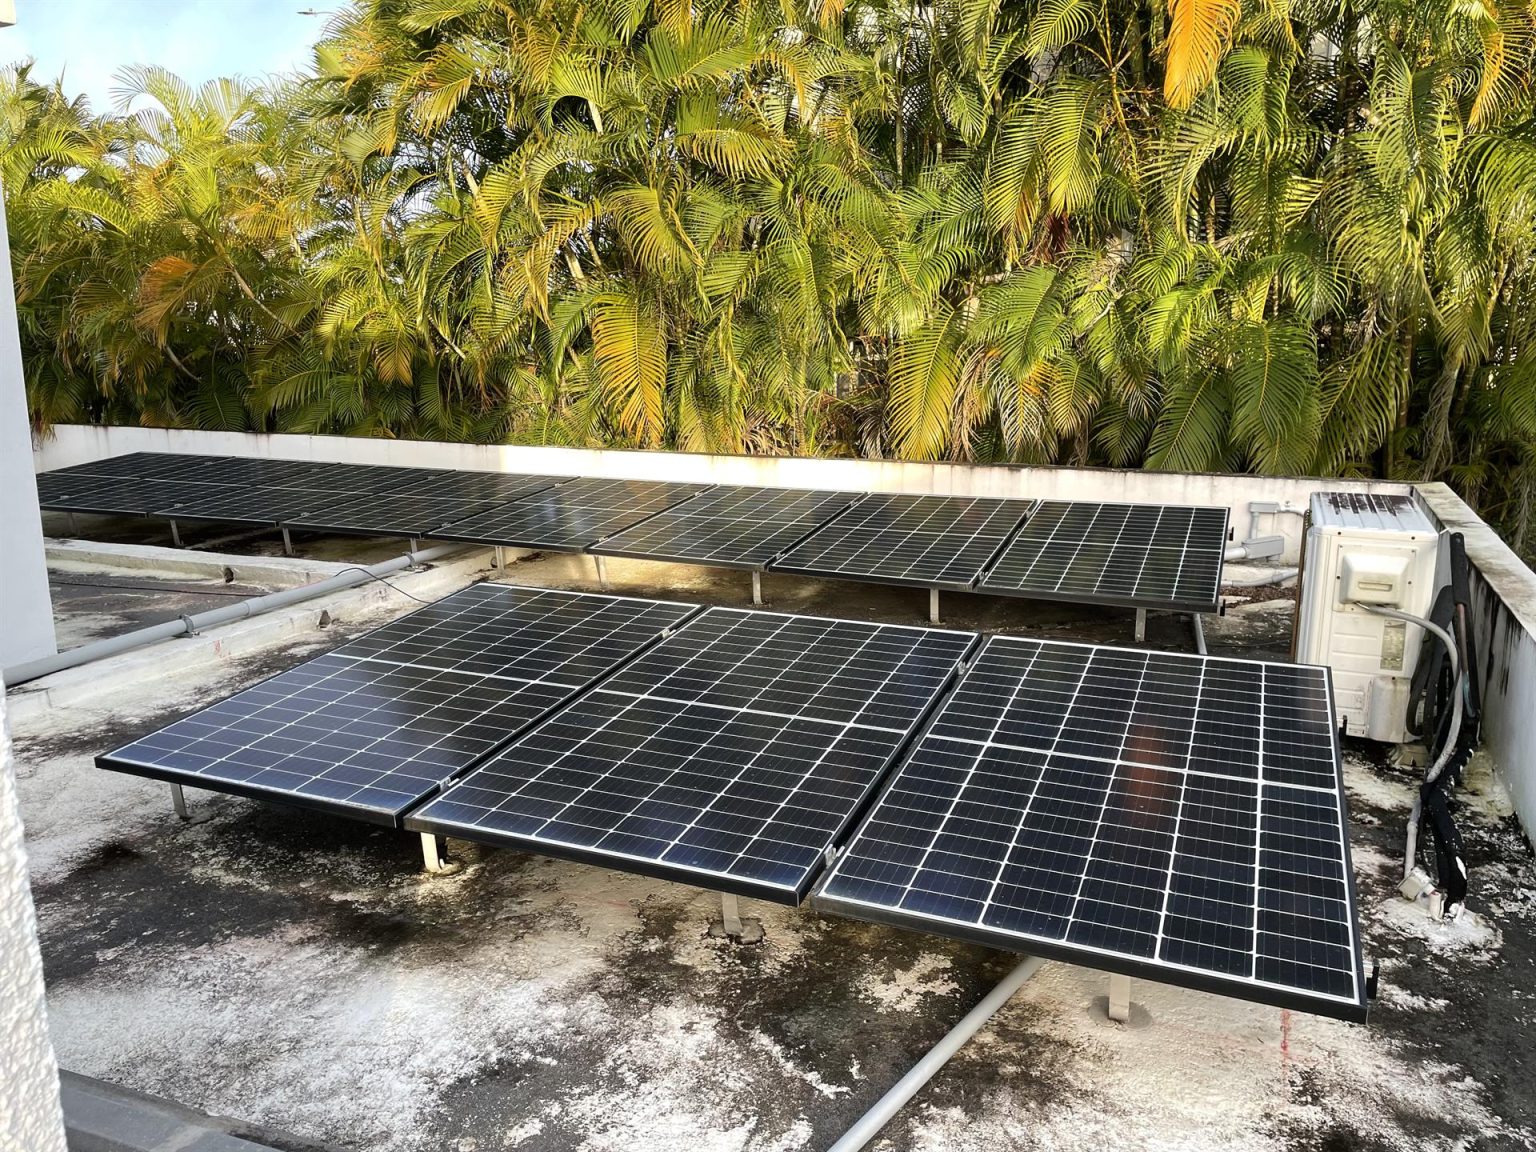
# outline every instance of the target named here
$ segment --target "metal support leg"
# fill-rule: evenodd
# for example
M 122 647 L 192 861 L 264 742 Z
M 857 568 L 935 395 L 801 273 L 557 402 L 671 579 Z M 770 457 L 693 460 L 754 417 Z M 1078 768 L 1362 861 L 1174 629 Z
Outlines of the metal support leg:
M 290 529 L 285 526 L 281 528 L 281 534 L 283 543 L 284 555 L 291 557 L 295 555 L 291 537 Z
M 415 537 L 409 537 L 409 552 L 414 553 L 420 550 L 420 539 Z
M 505 559 L 505 550 L 504 546 L 497 545 L 494 550 L 494 565 L 499 570 L 504 570 L 506 566 Z
M 76 514 L 71 511 L 66 513 L 67 517 L 68 531 L 72 537 L 78 537 L 79 533 Z
M 1147 609 L 1137 608 L 1135 612 L 1134 638 L 1137 643 L 1144 643 L 1146 639 Z
M 762 596 L 762 576 L 761 571 L 752 571 L 752 603 L 759 606 L 763 603 Z
M 609 584 L 606 572 L 605 558 L 600 555 L 594 555 L 595 566 L 599 585 L 603 591 L 609 590 Z
M 174 546 L 179 547 L 183 546 L 179 531 L 178 525 L 176 520 L 172 519 L 170 522 L 170 530 Z
M 1109 980 L 1108 1015 L 1111 1020 L 1122 1023 L 1128 1022 L 1130 1018 L 1130 977 L 1119 974 L 1111 974 Z
M 897 1113 L 975 1033 L 979 1031 L 1038 970 L 1045 963 L 1040 957 L 1027 957 L 1013 970 L 851 1128 L 830 1148 L 828 1152 L 860 1152 Z
M 171 784 L 172 803 L 176 815 L 183 820 L 190 819 L 182 786 L 178 784 Z
M 930 588 L 929 605 L 929 618 L 931 623 L 936 625 L 940 623 L 940 589 L 936 587 Z
M 1208 655 L 1203 626 L 1202 616 L 1198 612 L 1191 615 L 1194 638 L 1197 652 L 1201 655 Z
M 425 867 L 429 873 L 442 873 L 448 869 L 448 862 L 445 838 L 431 833 L 422 833 L 421 837 Z
M 738 896 L 731 893 L 722 893 L 722 925 L 727 936 L 739 939 L 743 933 L 743 927 L 739 912 Z

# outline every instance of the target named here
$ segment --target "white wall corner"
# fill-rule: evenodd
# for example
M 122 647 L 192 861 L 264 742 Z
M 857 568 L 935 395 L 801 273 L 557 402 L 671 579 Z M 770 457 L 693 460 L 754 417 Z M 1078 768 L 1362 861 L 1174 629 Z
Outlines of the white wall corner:
M 30 430 L 2 191 L 0 189 L 0 604 L 4 605 L 5 626 L 0 631 L 0 668 L 51 655 L 57 650 L 37 495 Z
M 67 1152 L 60 1098 L 58 1068 L 47 1030 L 44 985 L 35 914 L 29 885 L 12 750 L 6 723 L 4 694 L 0 688 L 0 1039 L 0 1148 L 40 1152 Z

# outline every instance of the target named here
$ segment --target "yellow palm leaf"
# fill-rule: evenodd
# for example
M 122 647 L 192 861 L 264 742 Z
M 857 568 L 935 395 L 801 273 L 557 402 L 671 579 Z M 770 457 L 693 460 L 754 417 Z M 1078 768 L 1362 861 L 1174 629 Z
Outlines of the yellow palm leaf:
M 1165 74 L 1165 97 L 1172 106 L 1180 108 L 1188 107 L 1212 79 L 1229 44 L 1232 32 L 1241 13 L 1240 0 L 1170 0 L 1170 17 Z

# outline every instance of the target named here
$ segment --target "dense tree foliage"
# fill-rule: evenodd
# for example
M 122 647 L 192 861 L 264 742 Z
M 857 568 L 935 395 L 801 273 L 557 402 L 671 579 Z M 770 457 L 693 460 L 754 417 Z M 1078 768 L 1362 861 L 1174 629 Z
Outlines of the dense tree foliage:
M 152 67 L 124 72 L 117 111 L 100 116 L 19 68 L 0 79 L 0 145 L 34 418 L 414 437 L 1354 474 L 1448 479 L 1526 547 L 1536 486 L 1536 8 L 1479 0 L 993 0 L 812 0 L 809 8 L 723 0 L 362 0 L 325 30 L 310 77 L 259 87 L 223 80 L 196 90 Z

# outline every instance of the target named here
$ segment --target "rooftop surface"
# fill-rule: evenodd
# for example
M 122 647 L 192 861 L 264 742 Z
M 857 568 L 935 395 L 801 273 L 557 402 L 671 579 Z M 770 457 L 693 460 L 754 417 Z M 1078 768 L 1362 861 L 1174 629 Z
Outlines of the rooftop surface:
M 378 615 L 355 615 L 239 662 L 113 689 L 85 706 L 22 714 L 13 725 L 56 1049 L 64 1068 L 346 1149 L 822 1150 L 843 1132 L 1016 961 L 1013 956 L 928 936 L 744 901 L 766 930 L 763 944 L 743 947 L 707 937 L 719 897 L 680 885 L 454 841 L 462 872 L 428 877 L 414 836 L 214 793 L 188 792 L 194 820 L 176 821 L 165 785 L 96 770 L 91 757 L 417 605 L 400 595 Z M 1352 844 L 1368 958 L 1381 962 L 1381 998 L 1363 1027 L 1135 980 L 1128 1026 L 1107 1020 L 1105 975 L 1052 962 L 891 1123 L 874 1147 L 899 1150 L 1094 1149 L 1483 1150 L 1536 1146 L 1536 1091 L 1531 1078 L 1536 867 L 1488 765 L 1476 761 L 1462 795 L 1472 886 L 1468 916 L 1451 925 L 1433 923 L 1395 893 L 1412 777 L 1360 744 L 1346 756 Z M 63 637 L 76 640 L 223 603 L 208 592 L 262 590 L 156 571 L 86 580 L 76 564 L 54 572 Z M 1128 644 L 1130 612 L 945 593 L 947 626 Z M 769 576 L 763 584 L 768 608 L 903 623 L 924 619 L 922 591 Z M 1229 589 L 1247 602 L 1206 624 L 1211 652 L 1285 657 L 1293 605 L 1280 589 Z M 745 573 L 610 560 L 614 591 L 738 606 L 750 598 Z M 523 559 L 495 577 L 527 585 L 593 588 L 589 558 Z M 365 563 L 401 552 L 400 542 L 314 537 L 298 541 L 304 555 Z M 248 554 L 280 551 L 274 536 L 223 530 L 184 535 L 192 545 Z M 96 539 L 165 544 L 163 524 L 81 520 Z M 1191 651 L 1187 617 L 1152 615 L 1151 646 Z

